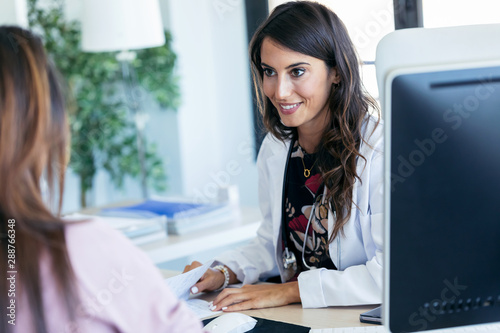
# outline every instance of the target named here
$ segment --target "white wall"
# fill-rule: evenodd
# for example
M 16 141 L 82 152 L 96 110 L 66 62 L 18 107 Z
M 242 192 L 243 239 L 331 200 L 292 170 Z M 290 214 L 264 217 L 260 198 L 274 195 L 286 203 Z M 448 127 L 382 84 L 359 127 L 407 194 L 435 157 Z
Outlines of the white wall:
M 251 113 L 250 81 L 247 54 L 246 27 L 244 1 L 180 0 L 170 0 L 168 20 L 174 39 L 173 47 L 179 58 L 178 64 L 183 104 L 178 112 L 178 124 L 181 158 L 183 193 L 203 200 L 215 198 L 217 185 L 235 184 L 239 186 L 241 202 L 247 204 L 257 204 L 256 170 L 253 158 L 253 131 Z M 221 11 L 220 2 L 226 5 Z
M 28 27 L 27 8 L 27 4 L 26 0 L 0 0 L 0 25 L 18 25 L 24 27 Z
M 150 97 L 145 100 L 143 105 L 151 116 L 146 128 L 148 142 L 155 142 L 166 166 L 169 190 L 161 195 L 178 195 L 195 197 L 199 201 L 214 200 L 218 185 L 238 185 L 240 194 L 240 203 L 247 205 L 257 205 L 257 174 L 253 155 L 253 131 L 249 71 L 248 66 L 245 13 L 243 0 L 159 0 L 165 27 L 171 31 L 173 36 L 173 47 L 178 57 L 177 67 L 180 83 L 182 104 L 177 111 L 161 110 Z M 141 198 L 138 181 L 128 179 L 123 190 L 115 190 L 105 172 L 99 172 L 95 179 L 90 201 L 94 205 L 105 205 L 113 202 Z M 66 186 L 64 212 L 78 211 L 78 179 L 69 171 Z M 78 18 L 79 0 L 67 0 L 67 16 L 74 19 Z

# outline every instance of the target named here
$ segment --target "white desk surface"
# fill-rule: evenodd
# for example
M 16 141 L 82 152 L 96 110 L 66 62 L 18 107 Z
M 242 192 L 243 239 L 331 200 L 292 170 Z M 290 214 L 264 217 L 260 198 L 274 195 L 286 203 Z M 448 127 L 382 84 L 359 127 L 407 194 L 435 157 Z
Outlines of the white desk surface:
M 377 306 L 377 305 L 342 307 L 333 307 L 313 309 L 303 309 L 300 304 L 292 304 L 285 306 L 253 310 L 241 311 L 243 313 L 255 317 L 289 323 L 314 328 L 312 329 L 327 328 L 354 327 L 361 326 L 373 326 L 375 325 L 365 324 L 359 321 L 359 315 L 363 312 L 367 311 Z M 209 301 L 215 299 L 216 293 L 207 293 L 197 297 Z M 161 270 L 162 274 L 166 278 L 179 274 L 179 272 L 165 270 Z

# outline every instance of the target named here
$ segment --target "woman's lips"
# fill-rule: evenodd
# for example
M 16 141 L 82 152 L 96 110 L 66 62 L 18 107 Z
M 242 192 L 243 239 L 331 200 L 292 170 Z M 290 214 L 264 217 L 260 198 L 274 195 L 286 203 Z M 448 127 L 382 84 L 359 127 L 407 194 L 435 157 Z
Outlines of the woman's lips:
M 290 115 L 292 114 L 301 106 L 302 102 L 298 102 L 300 103 L 292 103 L 294 104 L 289 103 L 285 104 L 279 103 L 280 111 L 282 114 L 286 115 Z

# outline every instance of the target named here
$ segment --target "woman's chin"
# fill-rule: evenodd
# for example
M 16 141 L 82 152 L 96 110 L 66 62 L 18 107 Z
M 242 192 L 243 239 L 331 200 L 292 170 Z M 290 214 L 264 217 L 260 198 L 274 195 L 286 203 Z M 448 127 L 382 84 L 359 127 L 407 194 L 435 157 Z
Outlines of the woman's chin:
M 281 122 L 284 126 L 289 127 L 298 127 L 300 124 L 301 123 L 293 119 L 290 119 L 290 117 L 284 116 L 284 118 L 281 114 Z

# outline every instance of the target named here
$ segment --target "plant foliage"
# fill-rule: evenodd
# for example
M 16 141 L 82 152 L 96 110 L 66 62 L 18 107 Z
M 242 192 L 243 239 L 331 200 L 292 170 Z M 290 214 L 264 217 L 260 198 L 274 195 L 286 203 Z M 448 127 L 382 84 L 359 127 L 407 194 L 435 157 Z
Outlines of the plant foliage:
M 80 190 L 81 206 L 85 207 L 87 203 L 87 194 L 92 187 L 96 172 L 101 168 L 107 171 L 116 186 L 121 187 L 126 176 L 138 178 L 140 174 L 135 129 L 131 114 L 119 90 L 122 76 L 120 64 L 116 58 L 116 53 L 87 53 L 80 50 L 81 30 L 79 22 L 65 20 L 62 0 L 54 0 L 49 4 L 43 0 L 43 9 L 39 0 L 28 0 L 30 28 L 42 36 L 46 49 L 65 80 L 67 84 L 67 108 L 69 115 L 71 133 L 72 137 L 70 167 L 80 180 Z M 133 63 L 140 86 L 150 93 L 163 108 L 175 109 L 179 104 L 179 91 L 177 81 L 173 71 L 176 57 L 170 47 L 171 35 L 166 31 L 166 45 L 159 47 L 138 51 L 137 56 Z M 166 190 L 166 177 L 161 159 L 157 156 L 154 145 L 146 144 L 146 162 L 148 173 L 148 185 L 159 191 Z

